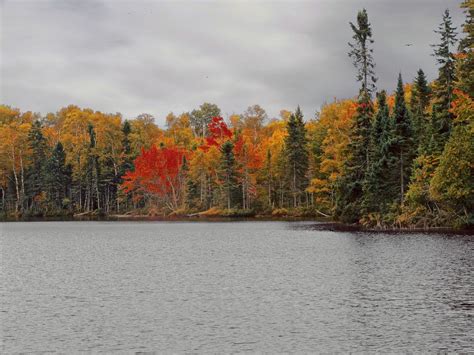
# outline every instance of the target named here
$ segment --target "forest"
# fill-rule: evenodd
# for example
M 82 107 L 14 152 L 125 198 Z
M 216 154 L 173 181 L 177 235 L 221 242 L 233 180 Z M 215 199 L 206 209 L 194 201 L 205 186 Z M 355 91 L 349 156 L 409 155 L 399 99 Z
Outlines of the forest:
M 43 115 L 0 104 L 0 219 L 29 217 L 138 215 L 159 216 L 230 216 L 325 217 L 348 224 L 358 224 L 370 228 L 392 228 L 471 227 L 474 223 L 474 1 L 466 0 L 461 4 L 467 18 L 461 28 L 455 28 L 448 10 L 442 15 L 436 32 L 440 41 L 433 45 L 433 58 L 438 68 L 438 76 L 430 82 L 420 68 L 415 78 L 394 77 L 394 92 L 377 91 L 373 30 L 366 10 L 361 10 L 350 24 L 353 34 L 348 47 L 348 55 L 355 68 L 355 79 L 360 83 L 360 90 L 353 97 L 324 104 L 314 116 L 305 119 L 299 107 L 281 111 L 279 118 L 270 118 L 259 104 L 252 105 L 242 114 L 233 114 L 224 119 L 218 106 L 207 102 L 192 111 L 179 114 L 168 113 L 165 128 L 157 127 L 151 114 L 143 114 L 128 120 L 119 113 L 105 113 L 71 105 Z

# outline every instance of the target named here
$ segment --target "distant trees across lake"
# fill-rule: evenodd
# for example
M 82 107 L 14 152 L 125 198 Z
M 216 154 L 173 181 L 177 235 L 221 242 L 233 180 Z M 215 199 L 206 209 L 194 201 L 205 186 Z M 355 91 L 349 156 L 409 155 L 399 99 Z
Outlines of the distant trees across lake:
M 151 115 L 145 114 L 125 121 L 120 114 L 108 114 L 71 105 L 43 116 L 4 105 L 0 105 L 0 213 L 4 216 L 53 216 L 73 214 L 148 214 L 269 215 L 330 216 L 339 221 L 373 227 L 398 227 L 469 226 L 474 224 L 474 51 L 473 1 L 467 0 L 461 4 L 467 18 L 460 34 L 454 27 L 447 9 L 437 30 L 439 42 L 433 45 L 433 54 L 439 69 L 438 77 L 430 83 L 421 68 L 411 83 L 403 82 L 402 72 L 394 81 L 395 92 L 377 91 L 372 29 L 367 12 L 363 9 L 350 25 L 353 32 L 349 53 L 356 69 L 356 79 L 361 85 L 358 97 L 326 103 L 316 117 L 305 121 L 299 106 L 294 112 L 282 110 L 279 118 L 269 119 L 264 109 L 258 105 L 250 106 L 243 114 L 233 114 L 225 121 L 217 104 L 205 103 L 195 110 L 177 115 L 170 113 L 166 118 L 166 129 L 159 128 Z

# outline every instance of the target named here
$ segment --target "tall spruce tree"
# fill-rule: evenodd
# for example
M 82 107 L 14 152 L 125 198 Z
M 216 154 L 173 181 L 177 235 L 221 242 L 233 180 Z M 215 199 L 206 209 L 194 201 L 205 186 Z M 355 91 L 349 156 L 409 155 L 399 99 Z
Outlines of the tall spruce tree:
M 368 20 L 368 15 L 366 9 L 359 11 L 357 17 L 357 24 L 350 22 L 350 25 L 354 33 L 353 38 L 354 42 L 349 44 L 350 48 L 349 57 L 352 58 L 354 66 L 357 68 L 357 80 L 361 82 L 362 86 L 361 90 L 370 94 L 376 89 L 375 84 L 377 80 L 375 73 L 375 63 L 373 59 L 373 50 L 370 46 L 374 42 L 372 38 L 372 31 L 371 26 Z
M 120 200 L 123 200 L 125 205 L 128 206 L 131 201 L 131 197 L 128 193 L 126 196 L 120 196 L 118 185 L 123 183 L 123 177 L 127 171 L 133 170 L 134 167 L 133 162 L 134 157 L 132 153 L 130 138 L 130 134 L 132 133 L 132 129 L 129 121 L 125 120 L 122 126 L 122 132 L 123 136 L 122 143 L 122 156 L 121 163 L 118 170 L 118 176 L 114 176 L 114 181 L 116 188 L 116 208 L 118 212 L 121 209 Z
M 221 148 L 221 157 L 220 172 L 219 172 L 222 183 L 222 187 L 225 203 L 228 210 L 234 207 L 238 198 L 240 195 L 239 191 L 238 186 L 235 157 L 233 152 L 234 144 L 230 141 L 226 141 Z
M 474 171 L 473 167 L 474 157 L 474 103 L 473 99 L 474 69 L 474 25 L 473 21 L 474 11 L 474 2 L 470 0 L 462 3 L 461 7 L 465 8 L 466 20 L 463 26 L 463 31 L 467 36 L 460 41 L 459 48 L 460 52 L 456 58 L 455 87 L 453 103 L 450 107 L 450 113 L 453 117 L 451 133 L 439 157 L 439 162 L 430 182 L 429 195 L 436 203 L 438 210 L 444 211 L 440 215 L 443 225 L 468 226 L 474 225 Z
M 133 169 L 133 159 L 131 146 L 130 139 L 130 135 L 132 131 L 130 123 L 128 120 L 125 120 L 122 126 L 123 139 L 122 141 L 123 157 L 123 161 L 121 169 L 122 176 L 126 171 Z
M 303 115 L 299 106 L 298 106 L 295 112 L 291 114 L 287 124 L 287 135 L 285 139 L 285 145 L 286 165 L 288 180 L 288 184 L 293 201 L 293 207 L 297 207 L 301 204 L 305 189 L 308 185 L 308 178 L 307 173 L 309 164 L 308 157 L 306 131 L 305 125 L 303 119 Z
M 402 219 L 405 218 L 409 225 L 422 227 L 426 228 L 430 225 L 438 209 L 436 205 L 430 196 L 429 191 L 431 179 L 439 162 L 440 146 L 438 140 L 440 135 L 436 133 L 435 125 L 436 113 L 432 111 L 431 115 L 427 115 L 421 138 L 418 145 L 417 151 L 417 155 L 412 164 L 412 171 L 407 191 L 405 195 Z
M 361 90 L 359 98 L 357 110 L 351 132 L 351 139 L 347 149 L 348 158 L 344 163 L 342 176 L 336 181 L 335 188 L 335 217 L 344 222 L 353 223 L 359 221 L 363 213 L 363 186 L 365 182 L 370 160 L 370 135 L 374 110 L 372 102 L 368 93 Z
M 58 142 L 54 148 L 50 157 L 47 163 L 47 171 L 46 178 L 48 190 L 48 195 L 49 203 L 57 210 L 67 207 L 66 199 L 69 194 L 69 190 L 71 182 L 71 168 L 66 163 L 66 155 L 61 142 Z
M 357 25 L 350 23 L 352 29 L 354 33 L 354 43 L 349 43 L 351 50 L 348 55 L 353 59 L 353 63 L 357 70 L 357 79 L 362 85 L 359 93 L 358 106 L 351 132 L 351 139 L 348 148 L 348 152 L 349 156 L 344 165 L 343 173 L 336 183 L 336 194 L 335 217 L 345 222 L 356 222 L 361 218 L 363 206 L 363 186 L 369 164 L 370 135 L 374 110 L 371 98 L 371 93 L 375 88 L 376 77 L 374 72 L 375 64 L 372 56 L 373 50 L 369 47 L 373 43 L 372 36 L 372 30 L 368 18 L 367 11 L 364 9 L 358 12 L 357 21 Z
M 398 174 L 399 198 L 399 202 L 402 203 L 408 185 L 412 167 L 412 162 L 414 157 L 415 151 L 413 143 L 413 129 L 410 115 L 405 102 L 405 95 L 402 77 L 399 73 L 397 87 L 395 98 L 395 104 L 393 112 L 394 136 L 394 148 L 396 155 L 396 165 Z
M 433 93 L 435 99 L 433 107 L 434 116 L 433 121 L 435 132 L 438 136 L 437 141 L 439 141 L 440 147 L 443 147 L 449 136 L 452 125 L 453 115 L 449 112 L 453 98 L 453 92 L 455 81 L 455 59 L 452 50 L 456 42 L 456 29 L 452 24 L 451 16 L 447 8 L 443 15 L 443 20 L 439 27 L 435 32 L 440 35 L 440 44 L 433 45 L 434 51 L 433 55 L 436 59 L 439 66 L 439 74 L 437 79 L 434 84 L 434 89 Z
M 419 69 L 418 71 L 412 87 L 412 91 L 410 103 L 411 112 L 412 112 L 413 133 L 416 147 L 419 147 L 426 138 L 427 140 L 426 131 L 428 119 L 426 112 L 430 102 L 431 90 L 428 85 L 426 77 L 422 69 Z
M 394 143 L 394 131 L 393 122 L 391 119 L 385 91 L 381 91 L 377 96 L 378 104 L 378 109 L 373 122 L 371 130 L 370 139 L 369 165 L 363 187 L 363 212 L 368 215 L 375 214 L 374 217 L 379 218 L 388 212 L 391 205 L 398 194 L 398 188 L 389 182 L 393 180 L 395 168 L 395 159 L 393 147 Z M 383 222 L 377 219 L 376 223 L 380 224 Z
M 42 132 L 42 123 L 37 119 L 33 124 L 28 135 L 28 140 L 31 151 L 30 160 L 30 165 L 26 174 L 26 196 L 28 200 L 27 203 L 28 209 L 37 210 L 39 201 L 41 196 L 41 193 L 46 191 L 46 182 L 45 178 L 46 170 L 46 163 L 48 156 L 48 148 L 46 140 Z
M 412 111 L 415 112 L 420 111 L 418 112 L 424 113 L 428 107 L 430 102 L 431 89 L 429 88 L 427 80 L 424 72 L 422 69 L 418 69 L 416 77 L 413 84 L 412 93 L 410 104 Z

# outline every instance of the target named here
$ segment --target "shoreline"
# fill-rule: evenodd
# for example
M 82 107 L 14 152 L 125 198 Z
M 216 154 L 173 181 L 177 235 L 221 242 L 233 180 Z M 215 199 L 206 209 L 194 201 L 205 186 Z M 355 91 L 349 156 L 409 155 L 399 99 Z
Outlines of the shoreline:
M 220 216 L 218 215 L 208 216 L 199 215 L 159 216 L 137 215 L 115 214 L 114 215 L 98 216 L 97 215 L 91 216 L 61 216 L 47 217 L 7 218 L 0 219 L 0 223 L 29 222 L 64 222 L 77 221 L 81 222 L 102 221 L 112 222 L 116 221 L 157 222 L 247 222 L 256 221 L 267 222 L 292 222 L 305 221 L 314 223 L 305 227 L 305 229 L 317 231 L 344 232 L 350 232 L 371 233 L 376 234 L 380 233 L 397 234 L 420 233 L 436 233 L 466 235 L 474 235 L 474 228 L 465 228 L 459 229 L 447 227 L 409 228 L 368 228 L 361 225 L 347 224 L 331 220 L 330 218 L 301 216 L 278 216 L 266 215 L 244 216 Z

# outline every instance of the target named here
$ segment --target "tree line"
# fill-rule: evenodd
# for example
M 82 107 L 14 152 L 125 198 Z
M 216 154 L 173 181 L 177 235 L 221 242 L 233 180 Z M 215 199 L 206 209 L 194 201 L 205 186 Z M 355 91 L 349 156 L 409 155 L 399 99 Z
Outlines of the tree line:
M 234 114 L 224 120 L 217 104 L 205 103 L 195 110 L 178 115 L 168 114 L 165 128 L 159 128 L 151 115 L 143 114 L 125 121 L 120 114 L 108 114 L 71 105 L 45 116 L 0 105 L 0 210 L 3 216 L 53 216 L 73 214 L 143 214 L 266 215 L 330 216 L 340 221 L 380 227 L 470 226 L 474 220 L 474 104 L 473 1 L 467 0 L 462 3 L 466 16 L 462 37 L 454 27 L 448 9 L 444 13 L 439 28 L 435 30 L 441 40 L 433 46 L 433 55 L 439 68 L 438 77 L 429 82 L 421 68 L 412 83 L 404 83 L 400 72 L 394 93 L 377 91 L 372 28 L 366 10 L 359 11 L 355 23 L 350 23 L 353 34 L 348 53 L 356 69 L 356 79 L 361 85 L 358 97 L 326 103 L 313 119 L 305 120 L 299 106 L 293 112 L 282 110 L 279 118 L 270 119 L 262 107 L 254 104 L 241 114 Z

